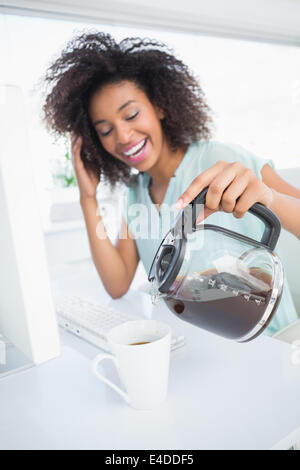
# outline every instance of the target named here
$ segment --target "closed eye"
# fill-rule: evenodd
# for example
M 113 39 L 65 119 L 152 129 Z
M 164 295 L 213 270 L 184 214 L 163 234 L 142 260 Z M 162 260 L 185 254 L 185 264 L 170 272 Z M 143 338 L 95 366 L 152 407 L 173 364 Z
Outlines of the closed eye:
M 136 112 L 134 115 L 127 118 L 125 119 L 128 120 L 133 120 L 139 113 L 140 112 Z M 105 133 L 101 133 L 101 136 L 104 137 L 109 135 L 111 131 L 111 129 Z
M 139 113 L 140 112 L 136 112 L 136 114 L 133 114 L 135 115 L 129 117 L 128 119 L 127 117 L 127 120 L 131 120 L 135 118 Z
M 110 129 L 109 131 L 108 131 L 105 133 L 101 133 L 101 136 L 104 137 L 109 135 L 111 131 Z

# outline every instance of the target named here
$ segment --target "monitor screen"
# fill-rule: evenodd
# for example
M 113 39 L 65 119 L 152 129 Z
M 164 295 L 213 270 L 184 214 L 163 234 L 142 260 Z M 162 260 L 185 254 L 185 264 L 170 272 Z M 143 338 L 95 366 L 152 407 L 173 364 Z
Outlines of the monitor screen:
M 0 252 L 0 317 L 1 351 L 0 370 L 7 372 L 11 368 L 7 360 L 12 359 L 11 370 L 22 365 L 26 357 L 28 364 L 39 364 L 58 356 L 60 352 L 60 344 L 55 309 L 52 296 L 40 214 L 38 206 L 27 134 L 22 92 L 20 88 L 10 85 L 0 85 Z M 8 344 L 15 349 L 9 348 Z

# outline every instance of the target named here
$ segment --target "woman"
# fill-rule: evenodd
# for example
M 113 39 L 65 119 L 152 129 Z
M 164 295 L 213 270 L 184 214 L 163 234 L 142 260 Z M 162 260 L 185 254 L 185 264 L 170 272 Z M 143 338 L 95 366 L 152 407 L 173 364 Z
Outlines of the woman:
M 71 133 L 73 162 L 80 192 L 80 203 L 84 214 L 93 260 L 106 290 L 115 299 L 127 293 L 140 259 L 148 272 L 160 239 L 170 224 L 170 207 L 180 209 L 190 202 L 204 187 L 208 186 L 204 217 L 210 216 L 210 222 L 227 227 L 257 239 L 261 238 L 262 230 L 260 222 L 246 211 L 257 201 L 275 211 L 285 229 L 300 238 L 300 192 L 278 176 L 271 161 L 261 159 L 239 147 L 210 140 L 212 123 L 210 112 L 199 84 L 185 65 L 173 55 L 162 43 L 146 39 L 128 38 L 118 43 L 109 35 L 101 33 L 87 33 L 74 38 L 48 70 L 44 80 L 51 86 L 44 105 L 45 119 L 48 127 L 59 134 Z M 115 247 L 105 235 L 105 228 L 97 208 L 96 191 L 101 177 L 113 186 L 120 182 L 128 184 L 128 195 L 118 240 Z M 272 334 L 295 320 L 297 316 L 285 280 L 284 293 L 276 315 L 266 331 Z M 132 231 L 133 219 L 130 210 L 137 202 L 152 211 L 151 223 L 147 220 L 146 234 L 141 237 Z M 156 238 L 151 235 L 154 224 L 158 230 Z M 132 177 L 134 169 L 138 174 Z M 162 226 L 167 219 L 167 227 Z

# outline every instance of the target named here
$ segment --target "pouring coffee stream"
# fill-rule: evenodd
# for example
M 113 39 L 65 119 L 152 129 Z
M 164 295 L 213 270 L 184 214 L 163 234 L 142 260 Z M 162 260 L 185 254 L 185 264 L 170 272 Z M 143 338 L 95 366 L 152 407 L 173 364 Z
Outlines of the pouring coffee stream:
M 273 251 L 280 235 L 281 225 L 276 215 L 262 204 L 256 203 L 248 211 L 264 222 L 264 233 L 260 241 L 248 237 L 220 226 L 204 223 L 196 226 L 196 221 L 203 207 L 208 188 L 205 188 L 188 206 L 181 210 L 173 225 L 159 246 L 151 267 L 148 278 L 152 285 L 152 300 L 155 304 L 160 298 L 164 300 L 171 312 L 186 321 L 219 335 L 241 342 L 252 340 L 264 330 L 273 317 L 280 301 L 283 285 L 283 270 L 280 260 Z

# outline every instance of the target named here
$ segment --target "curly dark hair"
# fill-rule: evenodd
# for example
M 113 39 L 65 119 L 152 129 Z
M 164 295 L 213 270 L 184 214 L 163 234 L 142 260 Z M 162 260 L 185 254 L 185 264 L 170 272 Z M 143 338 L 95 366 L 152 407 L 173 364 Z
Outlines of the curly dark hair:
M 130 81 L 143 90 L 152 104 L 158 106 L 163 112 L 162 129 L 171 149 L 175 151 L 188 145 L 193 141 L 210 138 L 212 121 L 210 109 L 206 103 L 204 94 L 198 82 L 183 62 L 176 58 L 164 43 L 147 38 L 125 38 L 118 44 L 111 35 L 100 32 L 83 32 L 68 43 L 58 59 L 53 62 L 47 70 L 43 79 L 46 89 L 46 97 L 43 109 L 43 117 L 48 129 L 56 135 L 66 135 L 72 133 L 83 136 L 83 144 L 81 156 L 86 169 L 97 175 L 101 174 L 113 187 L 119 182 L 129 183 L 131 172 L 131 168 L 107 152 L 103 147 L 89 117 L 88 109 L 91 96 L 104 85 L 126 81 Z

